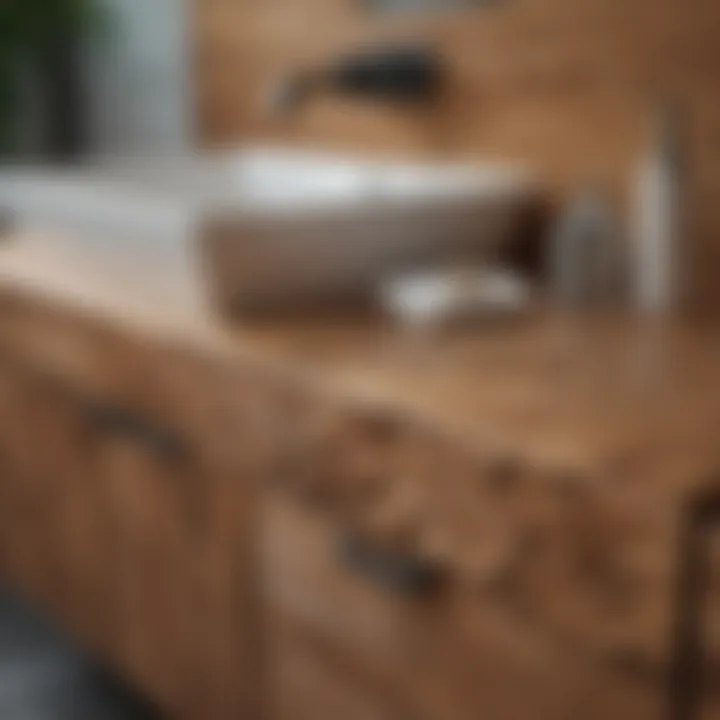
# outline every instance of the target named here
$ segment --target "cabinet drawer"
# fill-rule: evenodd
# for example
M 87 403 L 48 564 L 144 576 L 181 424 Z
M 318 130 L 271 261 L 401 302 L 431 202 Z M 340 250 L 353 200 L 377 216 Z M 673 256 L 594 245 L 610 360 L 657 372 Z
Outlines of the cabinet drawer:
M 261 555 L 263 564 L 264 596 L 270 624 L 275 613 L 288 617 L 346 653 L 359 658 L 389 674 L 397 670 L 401 651 L 398 620 L 403 611 L 403 601 L 377 588 L 344 568 L 340 561 L 338 528 L 324 519 L 282 497 L 274 495 L 265 498 L 262 513 Z
M 432 611 L 424 610 L 405 617 L 404 633 L 406 688 L 413 700 L 416 717 L 425 720 L 472 720 L 479 717 L 489 720 L 575 720 L 580 717 L 595 720 L 658 720 L 665 716 L 664 683 L 602 665 L 577 648 L 559 643 L 539 630 L 532 622 L 523 623 L 460 593 L 451 592 Z
M 582 532 L 571 534 L 578 523 L 569 518 L 567 534 L 563 536 L 565 515 L 555 511 L 550 493 L 532 473 L 537 469 L 518 466 L 512 457 L 504 457 L 499 448 L 471 448 L 420 429 L 408 439 L 407 466 L 425 504 L 420 544 L 423 552 L 437 552 L 446 566 L 445 583 L 432 604 L 410 606 L 402 619 L 403 664 L 408 692 L 414 698 L 416 715 L 424 720 L 545 720 L 607 719 L 652 720 L 663 716 L 663 678 L 611 668 L 589 646 L 571 641 L 544 619 L 542 607 L 517 589 L 526 566 L 537 563 L 534 545 L 560 552 L 564 543 L 582 542 Z M 554 589 L 558 597 L 566 591 L 560 585 Z M 568 593 L 569 603 L 576 597 Z
M 545 512 L 541 503 L 535 504 L 531 479 L 518 475 L 494 447 L 472 452 L 423 428 L 383 428 L 393 436 L 388 445 L 369 442 L 366 433 L 344 435 L 348 427 L 341 422 L 328 430 L 329 447 L 299 456 L 304 462 L 285 487 L 268 494 L 264 504 L 262 545 L 270 626 L 285 616 L 345 656 L 373 666 L 406 702 L 392 709 L 396 714 L 421 720 L 608 720 L 653 720 L 662 717 L 665 701 L 663 679 L 608 665 L 586 646 L 570 642 L 514 596 L 504 582 L 514 580 L 515 559 L 523 552 L 534 522 L 533 512 Z M 338 537 L 346 527 L 358 528 L 362 537 L 380 547 L 379 557 L 398 569 L 397 558 L 407 558 L 440 572 L 432 593 L 423 594 L 414 583 L 386 584 L 385 568 L 373 558 L 350 571 L 339 562 Z M 370 493 L 347 492 L 347 479 L 377 485 Z M 356 458 L 372 459 L 363 465 Z
M 354 657 L 339 655 L 316 637 L 289 621 L 276 617 L 269 638 L 269 659 L 272 672 L 270 687 L 272 702 L 269 715 L 277 720 L 335 720 L 340 717 L 349 720 L 403 720 L 407 717 L 386 694 L 386 690 L 378 687 L 366 676 Z
M 559 644 L 533 626 L 506 615 L 471 592 L 449 581 L 430 598 L 402 598 L 374 584 L 371 579 L 351 574 L 338 565 L 331 526 L 309 516 L 308 511 L 277 500 L 269 511 L 266 506 L 264 540 L 266 609 L 271 651 L 268 664 L 282 702 L 280 717 L 323 717 L 324 702 L 339 702 L 326 685 L 345 693 L 349 680 L 329 680 L 327 668 L 349 667 L 352 679 L 369 677 L 361 668 L 372 667 L 372 682 L 351 684 L 347 703 L 372 717 L 409 718 L 416 720 L 557 720 L 624 718 L 628 720 L 655 720 L 662 717 L 663 699 L 661 685 L 651 685 L 589 661 L 588 656 Z M 323 665 L 308 648 L 321 648 L 332 661 Z M 376 708 L 376 688 L 382 688 L 381 697 L 394 700 Z M 294 713 L 307 707 L 306 715 Z

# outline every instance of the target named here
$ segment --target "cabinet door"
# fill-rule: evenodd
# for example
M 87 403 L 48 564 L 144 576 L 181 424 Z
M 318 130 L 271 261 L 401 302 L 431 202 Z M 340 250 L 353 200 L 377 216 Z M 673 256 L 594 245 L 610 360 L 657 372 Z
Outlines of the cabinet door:
M 17 449 L 14 444 L 19 440 L 18 424 L 22 421 L 18 414 L 18 407 L 22 407 L 23 397 L 22 389 L 18 385 L 18 370 L 4 358 L 0 368 L 0 577 L 4 583 L 10 583 L 17 577 L 18 549 L 20 545 L 18 533 L 22 526 L 18 516 L 20 503 L 19 493 L 23 488 L 18 482 L 19 469 Z
M 43 537 L 35 531 L 39 519 L 45 515 L 46 503 L 42 493 L 38 492 L 38 478 L 31 470 L 37 470 L 39 455 L 36 444 L 39 436 L 34 433 L 38 412 L 38 396 L 29 376 L 16 366 L 4 362 L 2 369 L 0 413 L 0 451 L 2 458 L 2 526 L 0 530 L 2 534 L 2 560 L 4 580 L 26 594 L 36 584 L 43 567 L 47 567 L 49 549 Z
M 99 484 L 95 440 L 87 425 L 80 394 L 69 385 L 17 361 L 13 364 L 4 363 L 0 372 L 0 455 L 2 466 L 0 481 L 0 553 L 3 579 L 55 618 L 64 629 L 89 650 L 102 651 L 106 646 L 106 636 L 109 625 L 108 580 L 112 572 L 108 549 L 107 505 Z
M 59 385 L 49 378 L 16 364 L 12 372 L 3 376 L 3 408 L 1 450 L 3 461 L 3 551 L 8 581 L 31 600 L 51 611 L 59 611 L 62 605 L 62 596 L 68 589 L 63 572 L 65 565 L 63 522 L 63 508 L 67 497 L 75 492 L 74 483 L 83 467 L 84 449 L 81 426 L 72 404 Z
M 194 687 L 197 660 L 194 642 L 201 630 L 197 626 L 199 555 L 199 531 L 202 521 L 202 477 L 197 476 L 186 447 L 178 447 L 162 427 L 124 410 L 108 407 L 101 411 L 99 434 L 104 435 L 99 452 L 98 476 L 108 513 L 109 555 L 112 567 L 110 612 L 113 634 L 110 643 L 112 659 L 129 678 L 167 709 L 181 717 L 187 710 Z
M 194 716 L 210 720 L 230 718 L 252 719 L 261 715 L 264 698 L 261 671 L 261 610 L 259 600 L 259 568 L 257 558 L 257 522 L 256 487 L 267 466 L 267 453 L 273 433 L 262 418 L 268 386 L 263 378 L 214 356 L 178 342 L 157 343 L 146 351 L 151 359 L 147 371 L 133 380 L 132 396 L 135 404 L 160 417 L 192 441 L 194 459 L 187 497 L 191 500 L 196 584 L 192 627 L 194 662 L 191 697 L 186 700 L 188 708 L 194 708 Z
M 36 420 L 36 429 L 42 449 L 38 463 L 24 465 L 45 497 L 45 513 L 32 524 L 28 531 L 44 538 L 48 551 L 49 565 L 44 569 L 46 590 L 42 599 L 47 610 L 53 614 L 65 631 L 90 652 L 102 653 L 107 647 L 108 631 L 111 626 L 109 594 L 109 581 L 112 575 L 112 559 L 108 553 L 109 539 L 108 508 L 98 478 L 97 439 L 88 425 L 81 394 L 71 386 L 54 382 L 46 388 L 41 412 Z

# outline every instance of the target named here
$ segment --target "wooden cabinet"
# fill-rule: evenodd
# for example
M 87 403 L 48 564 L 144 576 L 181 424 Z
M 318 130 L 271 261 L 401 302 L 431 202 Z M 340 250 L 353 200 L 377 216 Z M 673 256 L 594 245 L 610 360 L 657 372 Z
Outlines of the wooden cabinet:
M 335 433 L 332 447 L 345 447 L 340 461 L 325 448 L 305 442 L 306 453 L 295 453 L 296 480 L 277 484 L 263 495 L 261 544 L 270 686 L 280 720 L 338 717 L 414 720 L 554 720 L 597 719 L 653 720 L 667 715 L 667 684 L 663 667 L 652 668 L 598 653 L 596 646 L 564 633 L 541 616 L 542 606 L 525 605 L 508 584 L 516 580 L 513 564 L 523 536 L 511 497 L 515 483 L 508 464 L 490 456 L 472 462 L 444 439 L 433 438 L 412 428 L 356 416 L 349 425 L 329 422 Z M 351 491 L 352 509 L 346 503 L 349 486 L 358 481 L 376 487 L 373 492 Z M 717 709 L 708 707 L 705 718 L 717 717 Z M 307 441 L 310 420 L 300 426 Z
M 112 646 L 115 662 L 120 664 L 135 683 L 158 700 L 160 705 L 178 712 L 186 706 L 193 681 L 193 663 L 198 661 L 194 646 L 198 578 L 199 528 L 193 516 L 199 506 L 187 495 L 189 483 L 196 484 L 201 480 L 183 460 L 167 457 L 146 438 L 129 437 L 119 430 L 98 441 L 98 479 L 107 513 L 109 536 L 108 555 L 112 569 L 109 616 L 114 635 Z
M 603 665 L 576 648 L 562 644 L 531 623 L 525 623 L 486 602 L 470 589 L 450 580 L 431 594 L 393 586 L 370 568 L 355 568 L 344 563 L 336 524 L 319 518 L 314 511 L 297 507 L 275 496 L 266 500 L 264 541 L 267 660 L 276 715 L 280 720 L 325 719 L 340 717 L 381 720 L 473 720 L 480 717 L 492 720 L 573 720 L 578 717 L 652 720 L 663 716 L 663 686 Z
M 237 400 L 228 366 L 186 344 L 135 335 L 112 325 L 35 304 L 2 298 L 0 319 L 0 576 L 53 616 L 66 631 L 144 692 L 173 717 L 219 719 L 259 717 L 262 694 L 259 679 L 259 644 L 253 489 L 249 474 L 261 470 L 237 431 L 249 421 L 228 411 Z M 236 389 L 241 394 L 245 383 L 240 376 Z
M 614 521 L 624 517 L 583 494 L 598 486 L 536 468 L 527 471 L 495 447 L 475 447 L 390 408 L 341 399 L 270 368 L 195 343 L 152 336 L 114 324 L 0 297 L 0 575 L 52 613 L 70 633 L 155 700 L 171 717 L 210 720 L 608 720 L 654 720 L 665 715 L 667 646 L 654 666 L 648 656 L 602 652 L 620 624 L 663 642 L 670 629 L 670 582 L 677 559 L 659 532 L 641 540 L 652 546 L 661 562 L 646 585 L 617 573 L 624 557 Z M 665 613 L 643 625 L 648 595 L 665 604 Z M 701 720 L 718 720 L 718 708 L 709 706 Z M 668 535 L 673 528 L 664 515 L 658 518 Z

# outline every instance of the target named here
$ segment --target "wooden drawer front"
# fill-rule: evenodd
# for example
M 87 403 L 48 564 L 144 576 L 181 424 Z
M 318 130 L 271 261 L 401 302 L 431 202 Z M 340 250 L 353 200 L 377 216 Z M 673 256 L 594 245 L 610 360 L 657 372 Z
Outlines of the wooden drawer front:
M 410 717 L 427 720 L 574 720 L 578 718 L 652 720 L 662 717 L 665 702 L 662 677 L 612 668 L 592 646 L 572 642 L 545 619 L 513 584 L 522 568 L 517 565 L 536 529 L 561 528 L 551 550 L 575 538 L 576 525 L 565 526 L 553 503 L 542 504 L 544 487 L 534 496 L 534 479 L 523 475 L 495 448 L 469 449 L 430 430 L 372 421 L 381 434 L 367 433 L 366 420 L 340 412 L 341 421 L 334 424 L 332 407 L 323 429 L 309 434 L 310 424 L 300 425 L 298 464 L 288 463 L 288 481 L 268 497 L 263 519 L 263 552 L 271 625 L 274 608 L 343 653 L 379 668 L 408 703 L 402 710 Z M 388 558 L 403 557 L 434 571 L 435 583 L 425 588 L 405 583 L 383 587 L 384 572 L 352 574 L 338 563 L 337 532 L 350 527 Z
M 272 672 L 269 685 L 271 701 L 268 715 L 276 720 L 334 720 L 341 718 L 348 720 L 404 720 L 405 716 L 372 682 L 366 678 L 353 657 L 343 657 L 326 648 L 321 641 L 289 622 L 285 622 L 279 617 L 275 617 L 269 644 L 269 661 Z
M 600 660 L 624 655 L 655 666 L 667 660 L 667 635 L 672 617 L 672 582 L 675 570 L 677 512 L 668 497 L 638 494 L 632 504 L 608 489 L 611 481 L 551 459 L 531 462 L 506 447 L 475 444 L 383 411 L 345 407 L 310 396 L 300 397 L 288 423 L 286 469 L 276 477 L 289 496 L 324 514 L 332 525 L 352 526 L 385 550 L 408 553 L 440 568 L 449 578 L 476 594 L 478 605 L 519 614 L 529 612 L 558 641 L 572 642 Z
M 663 701 L 662 687 L 591 662 L 586 652 L 569 650 L 538 630 L 533 624 L 502 613 L 451 580 L 431 596 L 400 598 L 374 584 L 371 579 L 350 575 L 338 566 L 328 525 L 309 516 L 309 512 L 275 500 L 265 520 L 272 514 L 273 522 L 265 527 L 273 536 L 264 540 L 267 623 L 271 640 L 268 668 L 280 686 L 272 690 L 280 697 L 281 717 L 322 717 L 324 698 L 328 697 L 322 668 L 312 656 L 306 660 L 296 644 L 320 648 L 332 659 L 329 668 L 346 667 L 356 683 L 352 703 L 357 708 L 369 707 L 381 717 L 423 720 L 563 720 L 620 718 L 630 720 L 655 720 L 662 717 Z M 394 701 L 376 709 L 374 688 L 382 688 L 381 696 Z M 294 627 L 295 644 L 282 634 L 288 626 Z M 345 689 L 348 679 L 336 680 L 335 687 Z M 297 713 L 297 708 L 310 708 L 305 715 Z M 356 682 L 371 676 L 372 682 Z M 292 653 L 304 660 L 292 660 Z
M 268 497 L 263 509 L 261 548 L 266 609 L 272 625 L 274 612 L 288 617 L 346 653 L 389 674 L 397 670 L 401 651 L 398 619 L 403 610 L 401 600 L 377 588 L 351 573 L 341 565 L 339 557 L 337 528 L 282 497 Z
M 665 699 L 662 681 L 654 683 L 646 678 L 606 667 L 589 659 L 586 653 L 558 644 L 538 630 L 531 622 L 524 624 L 486 607 L 478 606 L 476 598 L 445 597 L 431 610 L 425 609 L 407 616 L 404 633 L 406 690 L 413 699 L 415 716 L 422 720 L 573 720 L 581 717 L 596 720 L 659 720 L 664 717 Z
M 549 720 L 604 719 L 654 720 L 663 716 L 664 690 L 662 674 L 615 669 L 587 638 L 602 635 L 603 626 L 592 628 L 592 621 L 602 617 L 585 593 L 580 574 L 575 585 L 546 588 L 561 600 L 564 594 L 568 616 L 555 624 L 548 621 L 547 608 L 525 589 L 524 581 L 531 572 L 547 585 L 557 580 L 538 557 L 547 552 L 552 560 L 563 553 L 566 542 L 574 552 L 596 527 L 589 522 L 583 529 L 572 517 L 573 490 L 569 490 L 571 507 L 563 507 L 563 491 L 552 486 L 552 478 L 532 477 L 537 468 L 518 467 L 512 457 L 504 457 L 498 448 L 471 448 L 419 428 L 407 434 L 401 477 L 413 480 L 421 520 L 416 542 L 417 554 L 435 558 L 443 570 L 443 583 L 430 604 L 412 604 L 403 618 L 402 641 L 408 693 L 415 698 L 418 718 L 433 720 Z M 577 517 L 585 519 L 585 507 L 580 500 Z M 578 635 L 563 631 L 567 626 L 579 629 Z M 573 617 L 578 608 L 588 613 Z M 542 569 L 549 573 L 545 579 L 539 576 Z

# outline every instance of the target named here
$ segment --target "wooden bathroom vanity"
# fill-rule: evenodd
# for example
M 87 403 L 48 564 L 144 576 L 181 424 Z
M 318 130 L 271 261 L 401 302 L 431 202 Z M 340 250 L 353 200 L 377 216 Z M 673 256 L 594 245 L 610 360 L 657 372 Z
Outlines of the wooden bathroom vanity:
M 53 615 L 70 635 L 154 699 L 170 717 L 210 720 L 659 720 L 663 718 L 720 718 L 720 563 L 708 563 L 719 497 L 720 347 L 715 329 L 687 326 L 641 327 L 626 321 L 592 320 L 581 325 L 539 315 L 511 325 L 459 331 L 439 336 L 408 335 L 369 318 L 240 322 L 233 328 L 140 301 L 135 287 L 118 289 L 7 246 L 0 259 L 0 575 Z

